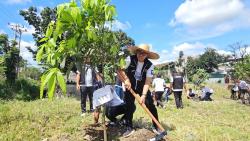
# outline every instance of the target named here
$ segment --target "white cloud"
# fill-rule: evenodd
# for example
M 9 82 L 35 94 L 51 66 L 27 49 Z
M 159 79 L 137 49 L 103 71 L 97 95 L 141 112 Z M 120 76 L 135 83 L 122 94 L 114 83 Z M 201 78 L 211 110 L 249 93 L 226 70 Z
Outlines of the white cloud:
M 27 42 L 22 40 L 20 44 L 20 56 L 25 60 L 27 60 L 29 65 L 37 66 L 37 62 L 34 60 L 33 61 L 33 57 L 32 53 L 29 52 L 26 47 L 28 47 L 28 46 L 32 48 L 34 50 L 38 49 L 37 48 L 35 45 L 35 42 Z
M 190 43 L 185 42 L 185 43 L 180 44 L 173 47 L 172 54 L 177 58 L 179 56 L 179 52 L 182 51 L 183 51 L 184 55 L 187 56 L 195 56 L 200 54 L 204 52 L 204 50 L 206 47 L 210 47 L 214 48 L 215 46 L 211 44 L 208 44 L 206 45 L 202 43 L 198 42 L 192 44 Z
M 0 34 L 5 34 L 6 32 L 4 30 L 0 29 Z
M 23 35 L 33 35 L 31 34 L 35 33 L 35 28 L 32 26 L 27 27 L 29 28 L 25 28 L 26 30 L 27 31 L 23 32 Z
M 232 52 L 223 50 L 217 50 L 217 54 L 218 53 L 221 55 L 232 55 Z
M 7 3 L 12 4 L 17 4 L 22 3 L 31 2 L 33 0 L 7 0 Z
M 175 12 L 175 18 L 170 21 L 169 25 L 175 27 L 179 26 L 182 33 L 183 31 L 188 34 L 196 36 L 207 37 L 212 37 L 217 36 L 237 28 L 247 27 L 250 26 L 250 19 L 247 17 L 250 17 L 249 9 L 247 9 L 242 0 L 195 0 L 189 1 L 191 0 L 187 0 L 181 4 Z
M 118 30 L 122 30 L 122 31 L 132 28 L 131 24 L 127 21 L 124 23 L 121 22 L 117 20 L 116 20 L 111 23 L 105 23 L 105 27 L 109 28 L 116 31 Z

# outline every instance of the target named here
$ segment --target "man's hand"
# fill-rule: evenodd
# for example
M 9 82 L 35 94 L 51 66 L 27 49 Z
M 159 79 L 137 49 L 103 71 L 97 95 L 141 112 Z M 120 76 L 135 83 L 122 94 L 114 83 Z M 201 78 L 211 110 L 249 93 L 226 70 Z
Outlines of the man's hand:
M 125 87 L 129 90 L 131 89 L 131 84 L 129 80 L 130 79 L 126 79 L 124 83 Z
M 80 90 L 80 85 L 78 84 L 76 84 L 76 89 L 79 90 Z
M 146 102 L 145 101 L 146 95 L 142 95 L 139 103 L 141 104 Z

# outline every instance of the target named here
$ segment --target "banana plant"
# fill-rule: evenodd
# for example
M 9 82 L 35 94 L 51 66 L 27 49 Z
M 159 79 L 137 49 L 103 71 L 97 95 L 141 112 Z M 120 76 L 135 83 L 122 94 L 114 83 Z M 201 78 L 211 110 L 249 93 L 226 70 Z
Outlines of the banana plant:
M 44 88 L 47 87 L 48 91 L 48 97 L 52 100 L 57 85 L 59 85 L 65 95 L 66 91 L 66 87 L 64 78 L 60 67 L 65 61 L 66 57 L 72 57 L 76 58 L 76 64 L 82 65 L 82 60 L 86 57 L 90 57 L 92 61 L 96 64 L 102 64 L 106 62 L 110 62 L 115 65 L 118 60 L 122 59 L 121 57 L 117 58 L 117 54 L 119 53 L 119 47 L 117 43 L 118 42 L 113 32 L 105 28 L 105 24 L 114 20 L 116 16 L 116 10 L 114 5 L 111 5 L 109 0 L 80 0 L 78 1 L 72 0 L 68 3 L 64 3 L 57 6 L 57 20 L 52 22 L 48 25 L 46 33 L 40 41 L 42 44 L 39 46 L 38 51 L 36 58 L 38 62 L 44 61 L 46 65 L 46 69 L 44 73 L 41 78 L 40 95 L 42 98 Z M 78 6 L 78 2 L 80 3 Z

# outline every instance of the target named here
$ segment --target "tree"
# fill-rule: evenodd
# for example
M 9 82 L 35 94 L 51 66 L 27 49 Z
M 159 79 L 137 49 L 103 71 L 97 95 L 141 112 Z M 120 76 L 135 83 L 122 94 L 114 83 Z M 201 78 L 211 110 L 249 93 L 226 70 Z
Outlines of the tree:
M 41 44 L 39 47 L 36 58 L 38 62 L 43 60 L 48 66 L 48 68 L 43 75 L 41 79 L 41 86 L 40 93 L 42 97 L 44 86 L 47 85 L 48 89 L 48 94 L 49 98 L 53 97 L 57 81 L 61 88 L 64 93 L 66 92 L 66 88 L 65 81 L 61 72 L 60 64 L 68 57 L 74 57 L 77 63 L 77 66 L 82 66 L 82 59 L 89 57 L 93 61 L 94 65 L 106 63 L 114 64 L 118 61 L 121 62 L 117 55 L 119 52 L 120 48 L 117 43 L 116 38 L 113 32 L 108 31 L 103 27 L 107 21 L 112 21 L 116 14 L 115 7 L 105 0 L 100 0 L 96 1 L 90 0 L 80 0 L 81 5 L 79 7 L 75 1 L 68 3 L 61 4 L 57 6 L 57 14 L 56 21 L 50 22 L 45 33 L 45 37 L 40 40 Z
M 25 21 L 26 21 L 35 28 L 35 33 L 32 34 L 34 39 L 36 43 L 36 46 L 39 46 L 43 43 L 39 42 L 44 36 L 47 29 L 48 24 L 52 21 L 56 21 L 56 8 L 51 9 L 53 8 L 45 7 L 39 14 L 36 7 L 31 6 L 31 7 L 28 8 L 28 10 L 20 10 L 19 13 L 22 17 L 23 16 Z M 33 55 L 33 57 L 35 60 L 37 51 L 32 49 L 31 47 L 26 47 Z
M 240 79 L 246 80 L 246 81 L 250 82 L 250 55 L 248 55 L 244 57 L 244 60 L 238 62 L 234 65 L 234 69 L 236 77 Z
M 218 69 L 218 64 L 223 62 L 223 56 L 222 56 L 215 51 L 217 50 L 210 48 L 206 48 L 204 54 L 202 54 L 199 58 L 199 62 L 200 60 L 199 64 L 202 69 L 206 70 L 206 72 L 210 73 L 214 71 L 214 69 Z
M 4 80 L 5 78 L 5 72 L 4 74 L 5 70 L 4 60 L 4 56 L 0 56 L 0 80 Z
M 207 79 L 208 81 L 209 75 L 204 69 L 197 69 L 195 74 L 193 75 L 191 80 L 195 87 L 195 89 L 198 89 L 202 83 L 203 85 Z

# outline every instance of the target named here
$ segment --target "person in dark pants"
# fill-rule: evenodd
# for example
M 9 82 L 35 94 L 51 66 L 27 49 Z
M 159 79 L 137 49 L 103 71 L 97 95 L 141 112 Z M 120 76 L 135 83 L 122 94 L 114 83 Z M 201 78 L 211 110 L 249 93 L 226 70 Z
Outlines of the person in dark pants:
M 82 112 L 81 116 L 84 116 L 86 112 L 86 100 L 88 95 L 90 107 L 90 112 L 93 112 L 93 100 L 94 84 L 96 83 L 97 79 L 97 71 L 91 66 L 90 62 L 90 58 L 86 58 L 84 62 L 85 63 L 83 67 L 82 65 L 82 68 L 78 66 L 77 70 L 76 83 L 77 90 L 80 90 L 81 96 L 81 108 Z
M 152 85 L 154 88 L 155 92 L 155 96 L 156 104 L 157 106 L 161 106 L 163 109 L 164 105 L 162 102 L 162 96 L 164 92 L 164 88 L 166 87 L 165 80 L 161 78 L 161 75 L 159 74 L 158 73 L 157 78 L 154 79 L 152 83 Z
M 128 48 L 131 52 L 135 54 L 136 55 L 129 56 L 131 57 L 127 59 L 127 66 L 128 66 L 125 71 L 120 70 L 123 78 L 125 78 L 125 82 L 124 82 L 126 89 L 124 97 L 124 102 L 126 103 L 126 107 L 127 109 L 125 114 L 124 117 L 126 121 L 127 129 L 123 136 L 126 137 L 130 136 L 134 131 L 133 126 L 132 119 L 133 121 L 133 115 L 136 108 L 134 101 L 135 101 L 135 97 L 131 94 L 129 90 L 132 89 L 140 96 L 140 103 L 145 103 L 146 106 L 158 121 L 158 115 L 157 110 L 154 104 L 153 105 L 153 101 L 149 87 L 152 83 L 153 71 L 154 67 L 152 63 L 149 59 L 158 59 L 159 55 L 153 52 L 149 51 L 150 46 L 146 44 L 142 44 L 138 46 L 131 46 Z M 153 122 L 153 131 L 158 134 L 159 129 L 158 131 L 157 125 Z
M 214 91 L 212 91 L 214 90 L 208 87 L 203 86 L 205 85 L 201 85 L 202 96 L 201 94 L 200 99 L 202 101 L 212 101 L 211 95 L 212 95 Z
M 176 69 L 173 73 L 173 74 L 170 80 L 170 90 L 171 88 L 174 94 L 175 100 L 175 101 L 177 109 L 182 108 L 183 108 L 182 98 L 182 94 L 183 88 L 184 87 L 186 91 L 185 79 L 184 79 L 182 74 L 179 72 L 176 71 Z

